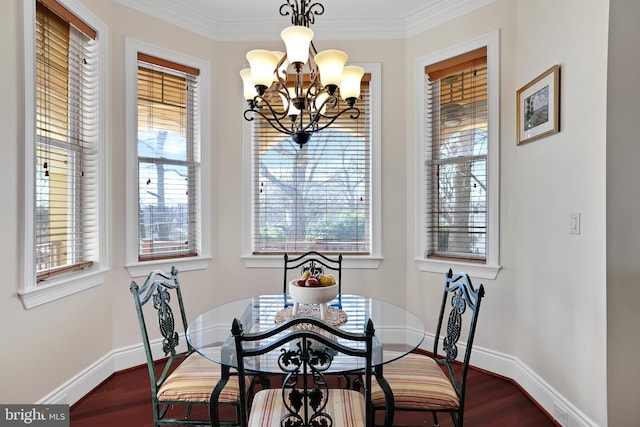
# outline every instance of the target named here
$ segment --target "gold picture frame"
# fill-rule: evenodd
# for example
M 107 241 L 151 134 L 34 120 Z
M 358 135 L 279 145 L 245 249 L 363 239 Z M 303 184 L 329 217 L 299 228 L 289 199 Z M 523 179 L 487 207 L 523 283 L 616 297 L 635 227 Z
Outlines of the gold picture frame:
M 517 145 L 521 145 L 559 132 L 560 128 L 560 65 L 555 65 L 517 91 Z

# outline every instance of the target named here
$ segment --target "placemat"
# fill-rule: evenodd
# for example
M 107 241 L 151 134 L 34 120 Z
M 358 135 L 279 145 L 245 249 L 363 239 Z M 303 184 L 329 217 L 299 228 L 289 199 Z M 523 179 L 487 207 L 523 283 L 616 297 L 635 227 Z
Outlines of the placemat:
M 327 317 L 326 322 L 334 326 L 340 326 L 347 322 L 348 318 L 347 314 L 341 309 L 331 306 L 327 306 Z M 320 309 L 319 305 L 299 305 L 297 316 L 310 316 L 320 318 Z M 281 310 L 275 315 L 275 323 L 280 323 L 292 317 L 292 313 L 293 307 L 288 307 Z M 304 324 L 295 325 L 300 329 L 311 329 L 313 325 Z

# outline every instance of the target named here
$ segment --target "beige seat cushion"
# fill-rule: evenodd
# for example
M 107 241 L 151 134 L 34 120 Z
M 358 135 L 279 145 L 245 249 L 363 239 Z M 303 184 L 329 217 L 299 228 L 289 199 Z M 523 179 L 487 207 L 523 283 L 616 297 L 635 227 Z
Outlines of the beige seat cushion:
M 365 426 L 365 400 L 363 394 L 353 390 L 337 389 L 329 389 L 328 401 L 325 411 L 332 417 L 334 427 L 348 427 Z M 255 396 L 252 405 L 249 420 L 249 427 L 269 427 L 280 426 L 281 417 L 287 414 L 287 412 L 283 401 L 281 389 L 260 390 Z
M 220 366 L 196 353 L 193 353 L 184 360 L 170 375 L 158 391 L 158 399 L 164 401 L 173 400 L 171 401 L 209 402 L 212 391 L 220 379 Z M 232 376 L 222 391 L 219 398 L 219 402 L 230 402 L 239 401 L 239 390 L 237 377 Z
M 384 366 L 383 375 L 393 391 L 395 407 L 399 409 L 412 409 L 423 410 L 458 409 L 460 404 L 459 399 L 450 381 L 436 361 L 427 356 L 416 354 L 410 354 Z M 372 390 L 372 402 L 374 407 L 381 408 L 385 403 L 385 395 L 375 379 Z

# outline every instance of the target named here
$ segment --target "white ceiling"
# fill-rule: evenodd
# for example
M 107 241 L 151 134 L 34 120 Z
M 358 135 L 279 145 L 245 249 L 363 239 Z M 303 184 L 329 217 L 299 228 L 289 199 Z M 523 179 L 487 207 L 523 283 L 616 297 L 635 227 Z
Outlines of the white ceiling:
M 325 39 L 402 39 L 467 13 L 495 0 L 318 0 L 325 8 L 324 14 L 316 17 L 316 21 L 311 27 L 318 37 Z M 174 24 L 215 40 L 226 41 L 259 40 L 277 40 L 281 29 L 290 24 L 290 17 L 279 16 L 279 8 L 287 0 L 114 0 L 119 3 L 154 17 Z

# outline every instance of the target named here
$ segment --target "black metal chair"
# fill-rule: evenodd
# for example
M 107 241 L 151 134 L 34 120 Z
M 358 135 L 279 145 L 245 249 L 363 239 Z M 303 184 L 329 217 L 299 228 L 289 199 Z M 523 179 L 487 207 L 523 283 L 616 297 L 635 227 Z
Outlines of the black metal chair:
M 242 323 L 237 319 L 233 320 L 232 328 L 235 344 L 240 385 L 246 375 L 255 375 L 259 363 L 257 357 L 268 353 L 277 359 L 278 366 L 284 376 L 281 388 L 258 390 L 249 404 L 245 385 L 240 387 L 241 403 L 241 427 L 262 427 L 285 426 L 307 427 L 318 426 L 353 427 L 358 426 L 373 427 L 373 410 L 371 404 L 372 366 L 372 351 L 374 327 L 370 318 L 363 333 L 350 333 L 334 327 L 316 318 L 308 317 L 295 317 L 269 330 L 255 333 L 244 333 Z M 352 358 L 361 358 L 362 374 L 364 393 L 352 389 L 331 387 L 329 369 L 340 353 Z
M 468 275 L 464 273 L 454 275 L 450 269 L 446 277 L 442 301 L 435 336 L 433 357 L 413 353 L 384 366 L 384 378 L 391 388 L 394 397 L 393 402 L 386 402 L 383 391 L 375 382 L 372 394 L 374 411 L 385 410 L 385 425 L 392 425 L 394 411 L 427 411 L 433 414 L 434 426 L 439 426 L 437 413 L 450 413 L 454 426 L 463 427 L 467 376 L 481 301 L 486 293 L 482 284 L 475 290 Z M 455 363 L 458 353 L 458 342 L 464 330 L 466 334 L 465 350 L 461 363 Z M 438 351 L 442 342 L 443 355 Z M 442 331 L 447 333 L 440 342 Z
M 305 271 L 309 271 L 312 275 L 325 274 L 334 274 L 338 287 L 338 302 L 333 304 L 341 309 L 342 263 L 343 257 L 341 253 L 338 254 L 337 258 L 333 258 L 316 251 L 310 251 L 297 256 L 291 256 L 287 253 L 284 254 L 283 294 L 287 294 L 287 286 L 289 281 L 300 277 Z M 290 273 L 291 270 L 295 270 L 297 273 Z
M 188 326 L 178 276 L 178 271 L 174 266 L 169 274 L 153 270 L 140 288 L 134 280 L 130 286 L 136 308 L 146 356 L 151 386 L 153 408 L 154 426 L 167 425 L 238 425 L 240 392 L 237 376 L 231 377 L 226 385 L 219 393 L 210 409 L 210 418 L 192 419 L 191 414 L 193 408 L 198 405 L 209 405 L 213 390 L 220 378 L 220 367 L 196 353 L 190 345 L 186 342 L 186 352 L 180 354 L 177 350 L 180 338 L 177 329 L 184 335 Z M 158 324 L 162 338 L 162 350 L 167 360 L 154 361 L 149 333 L 147 327 L 147 316 L 151 324 Z M 219 422 L 217 411 L 218 405 L 229 405 L 234 406 L 235 420 Z M 156 369 L 157 362 L 164 365 L 159 376 Z M 148 303 L 154 310 L 144 308 Z M 174 310 L 178 318 L 174 318 Z M 212 423 L 211 418 L 217 418 Z

